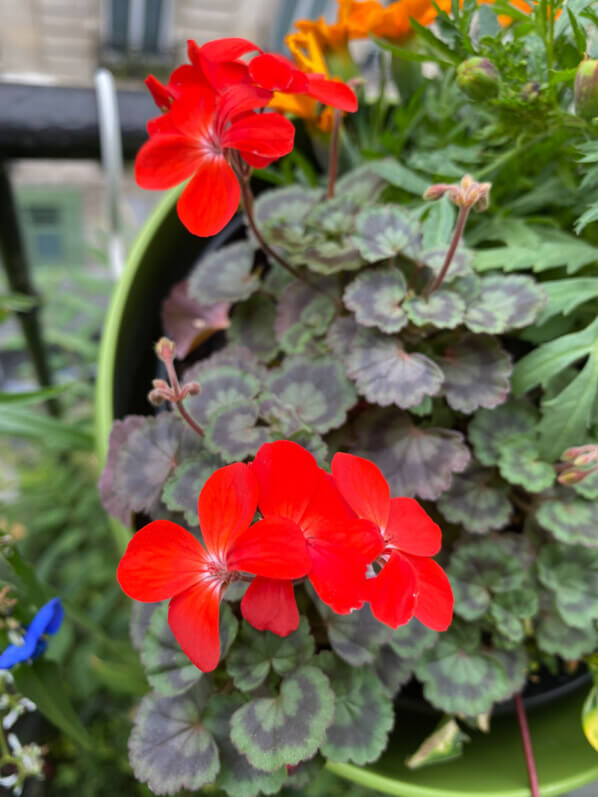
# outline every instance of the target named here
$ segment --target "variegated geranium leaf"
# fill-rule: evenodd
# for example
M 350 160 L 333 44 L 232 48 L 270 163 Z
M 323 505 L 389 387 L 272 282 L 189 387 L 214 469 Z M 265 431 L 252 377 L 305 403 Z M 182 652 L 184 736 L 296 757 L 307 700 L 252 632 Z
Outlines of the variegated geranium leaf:
M 494 594 L 489 611 L 489 619 L 506 646 L 520 644 L 525 636 L 525 628 L 523 620 L 532 618 L 538 612 L 538 598 L 535 590 L 530 587 L 521 587 L 508 592 Z
M 193 381 L 201 382 L 205 374 L 220 367 L 231 367 L 249 374 L 261 381 L 266 370 L 254 353 L 247 346 L 229 344 L 195 363 L 184 372 L 184 382 Z
M 342 236 L 337 240 L 330 238 L 323 237 L 312 243 L 308 242 L 294 260 L 299 264 L 305 265 L 313 272 L 324 275 L 331 275 L 343 271 L 359 270 L 365 263 L 361 254 L 349 236 Z
M 500 453 L 498 463 L 501 475 L 509 483 L 523 486 L 529 492 L 541 492 L 553 485 L 555 478 L 555 472 L 552 464 L 542 461 L 538 448 L 534 441 L 527 437 L 521 437 L 508 440 L 500 445 Z
M 321 601 L 317 601 L 316 605 L 326 624 L 328 639 L 333 650 L 338 656 L 352 666 L 357 667 L 373 663 L 381 646 L 389 642 L 392 630 L 376 620 L 367 605 L 361 609 L 345 615 L 337 614 L 327 607 Z
M 325 734 L 333 719 L 335 698 L 327 678 L 321 670 L 313 666 L 303 666 L 282 680 L 279 693 L 276 697 L 254 698 L 236 711 L 231 717 L 231 739 L 236 748 L 246 756 L 253 767 L 268 772 L 274 772 L 282 766 L 294 765 L 314 755 L 324 740 Z
M 300 353 L 314 336 L 322 335 L 327 329 L 335 314 L 334 292 L 335 288 L 334 281 L 326 278 L 312 278 L 313 284 L 318 286 L 320 290 L 300 280 L 294 280 L 288 284 L 282 293 L 277 306 L 274 328 L 277 340 L 283 350 L 288 353 Z
M 259 414 L 259 405 L 253 400 L 240 400 L 212 413 L 210 420 L 205 429 L 205 444 L 212 451 L 218 454 L 227 462 L 235 462 L 254 455 L 262 444 L 269 441 L 271 436 L 267 427 L 257 425 Z
M 348 410 L 356 403 L 356 394 L 340 363 L 335 358 L 328 356 L 313 358 L 298 356 L 286 358 L 281 367 L 272 370 L 268 376 L 267 388 L 279 401 L 291 408 L 307 427 L 322 434 L 344 424 Z
M 235 748 L 230 739 L 230 719 L 235 712 L 245 704 L 245 697 L 239 692 L 232 693 L 215 695 L 211 698 L 202 715 L 202 724 L 214 737 L 218 746 L 221 763 L 220 771 L 214 784 L 215 787 L 224 791 L 231 797 L 256 797 L 260 794 L 277 794 L 287 779 L 287 768 L 283 766 L 270 773 L 257 769 L 250 764 L 246 757 Z
M 509 650 L 497 648 L 493 648 L 489 654 L 501 664 L 507 676 L 509 686 L 507 692 L 503 695 L 501 699 L 506 699 L 511 697 L 516 693 L 522 690 L 526 684 L 528 676 L 529 657 L 524 646 L 516 646 Z
M 590 473 L 582 480 L 570 486 L 579 494 L 579 495 L 587 499 L 592 500 L 598 499 L 598 470 Z
M 229 313 L 230 307 L 230 302 L 221 302 L 213 304 L 200 303 L 195 299 L 188 296 L 188 280 L 176 284 L 162 304 L 161 311 L 162 326 L 166 335 L 174 341 L 176 348 L 176 357 L 180 359 L 186 358 L 187 354 L 217 331 L 227 329 L 230 325 Z
M 355 234 L 352 239 L 359 249 L 364 259 L 370 262 L 375 262 L 389 258 L 402 251 L 415 239 L 418 233 L 418 223 L 401 207 L 393 205 L 380 205 L 382 206 L 366 207 L 355 217 Z
M 143 649 L 145 637 L 153 615 L 162 604 L 162 602 L 141 603 L 133 600 L 131 608 L 131 614 L 129 626 L 129 634 L 133 648 L 140 653 Z
M 396 338 L 382 333 L 374 329 L 362 327 L 352 318 L 342 318 L 333 323 L 328 333 L 327 342 L 337 356 L 344 362 L 348 375 L 355 380 L 358 390 L 369 401 L 384 407 L 394 404 L 402 408 L 418 405 L 425 395 L 435 395 L 440 391 L 443 381 L 443 372 L 431 359 L 420 353 L 407 353 Z
M 276 314 L 276 307 L 273 301 L 261 293 L 237 305 L 232 314 L 231 326 L 228 331 L 229 340 L 246 347 L 263 362 L 267 363 L 277 354 L 278 346 L 274 331 L 274 326 Z
M 256 199 L 254 205 L 254 214 L 258 228 L 271 229 L 291 223 L 300 223 L 305 219 L 312 207 L 318 201 L 320 191 L 297 185 L 277 188 L 261 193 Z
M 533 322 L 546 300 L 544 292 L 541 288 L 531 277 L 523 275 L 506 275 L 501 273 L 480 278 L 475 283 L 476 287 L 466 298 L 467 308 L 465 314 L 465 325 L 474 332 L 483 332 L 497 334 L 510 330 L 527 326 Z
M 312 210 L 306 219 L 305 224 L 307 232 L 315 231 L 321 242 L 325 239 L 340 241 L 344 239 L 349 242 L 348 236 L 353 232 L 355 225 L 355 218 L 361 207 L 362 203 L 353 197 L 338 194 L 333 198 L 321 200 Z
M 535 634 L 538 647 L 545 653 L 557 655 L 568 661 L 580 659 L 581 657 L 594 651 L 598 645 L 598 632 L 594 625 L 586 625 L 582 628 L 574 627 L 568 624 L 556 613 L 544 613 L 539 620 L 535 627 Z
M 440 497 L 437 506 L 449 522 L 460 525 L 473 534 L 485 534 L 492 530 L 503 528 L 508 524 L 512 510 L 512 506 L 508 498 L 508 489 L 496 477 L 492 470 L 474 466 L 461 475 L 454 476 L 449 490 Z
M 438 637 L 438 633 L 428 628 L 415 618 L 412 618 L 408 623 L 393 630 L 389 644 L 394 653 L 403 659 L 414 660 L 418 659 L 424 652 L 434 646 Z
M 562 619 L 570 626 L 584 628 L 591 625 L 593 621 L 598 619 L 598 602 L 595 598 L 598 594 L 598 550 L 577 546 L 554 543 L 542 548 L 536 563 L 539 580 L 553 593 L 556 608 Z
M 449 268 L 444 278 L 443 283 L 449 283 L 458 278 L 468 277 L 473 274 L 472 266 L 473 262 L 473 253 L 465 247 L 458 247 L 452 258 Z M 435 278 L 442 270 L 448 250 L 448 246 L 444 247 L 430 248 L 418 253 L 416 258 L 417 262 L 424 264 L 432 273 Z
M 414 659 L 404 659 L 397 655 L 391 647 L 385 645 L 378 651 L 374 665 L 376 673 L 388 698 L 393 699 L 399 691 L 402 686 L 409 682 L 413 674 L 416 662 Z
M 371 163 L 367 163 L 349 171 L 337 180 L 335 188 L 336 195 L 350 198 L 362 203 L 375 201 L 387 183 L 381 172 L 384 162 L 379 160 Z
M 220 365 L 206 370 L 199 376 L 198 381 L 201 387 L 200 392 L 196 395 L 189 396 L 185 401 L 185 406 L 189 413 L 200 426 L 205 426 L 214 412 L 242 400 L 255 398 L 260 388 L 260 381 L 256 376 L 231 365 Z
M 379 679 L 371 667 L 354 668 L 342 663 L 331 653 L 323 652 L 316 659 L 317 664 L 329 678 L 335 695 L 335 708 L 333 721 L 327 730 L 325 740 L 321 747 L 322 754 L 329 760 L 337 763 L 350 761 L 356 764 L 361 765 L 377 760 L 386 747 L 389 735 L 394 723 L 393 708 Z
M 536 518 L 539 524 L 550 532 L 556 540 L 572 545 L 580 545 L 590 548 L 598 548 L 598 503 L 591 501 L 587 501 L 582 498 L 575 497 L 575 494 L 563 491 L 562 497 L 548 500 L 541 504 L 536 513 Z
M 370 459 L 375 462 L 385 475 L 393 495 L 416 496 L 429 500 L 435 500 L 450 486 L 453 473 L 463 471 L 469 463 L 470 454 L 459 431 L 432 427 L 426 428 L 414 426 L 407 414 L 389 410 L 371 411 L 356 424 L 357 439 L 351 452 Z
M 197 526 L 198 520 L 197 505 L 199 494 L 208 478 L 219 468 L 223 466 L 224 462 L 220 457 L 207 451 L 203 451 L 191 461 L 179 465 L 174 471 L 165 484 L 162 494 L 162 500 L 169 509 L 176 512 L 183 512 L 186 520 L 191 526 Z
M 251 691 L 261 685 L 271 670 L 280 675 L 286 675 L 308 661 L 313 655 L 315 648 L 314 642 L 309 632 L 309 625 L 305 618 L 301 618 L 299 626 L 296 631 L 283 638 L 268 631 L 256 631 L 247 622 L 243 623 L 239 637 L 239 642 L 229 655 L 227 662 L 227 671 L 232 678 L 236 687 L 244 692 Z
M 439 289 L 427 297 L 419 296 L 410 297 L 403 304 L 403 308 L 411 322 L 418 326 L 432 325 L 439 328 L 453 329 L 462 322 L 465 305 L 464 301 L 457 293 L 447 290 Z
M 481 463 L 488 466 L 495 465 L 498 461 L 500 454 L 500 446 L 510 439 L 530 434 L 535 427 L 538 416 L 534 407 L 526 401 L 509 400 L 509 401 L 492 410 L 483 409 L 478 410 L 469 424 L 468 431 L 468 436 L 474 447 L 475 454 Z
M 509 378 L 513 368 L 510 356 L 503 350 L 494 338 L 484 335 L 465 335 L 460 337 L 451 345 L 445 346 L 437 360 L 444 374 L 443 392 L 449 405 L 454 409 L 466 413 L 471 413 L 481 407 L 491 409 L 503 403 L 508 396 L 510 385 Z
M 221 302 L 234 302 L 248 298 L 259 287 L 259 274 L 253 271 L 254 250 L 248 241 L 244 240 L 222 246 L 222 247 L 202 257 L 192 270 L 188 283 L 188 296 L 203 305 L 214 304 Z
M 407 286 L 402 273 L 394 267 L 383 267 L 363 272 L 348 285 L 344 293 L 343 299 L 347 308 L 354 312 L 357 320 L 361 325 L 376 327 L 387 333 L 397 332 L 407 324 L 408 319 L 401 305 L 406 294 Z
M 120 485 L 115 480 L 115 473 L 122 450 L 126 445 L 129 438 L 132 434 L 144 426 L 147 420 L 146 416 L 130 415 L 121 420 L 115 420 L 110 433 L 107 459 L 98 486 L 102 503 L 106 511 L 112 516 L 126 524 L 130 524 L 132 509 L 128 495 L 120 489 Z
M 174 697 L 166 697 L 153 692 L 144 697 L 136 714 L 132 733 L 129 742 L 129 755 L 134 774 L 138 780 L 148 785 L 152 792 L 159 795 L 173 795 L 183 788 L 194 791 L 214 781 L 220 769 L 218 749 L 212 734 L 201 725 L 201 715 L 209 695 L 209 685 L 202 680 L 189 691 Z

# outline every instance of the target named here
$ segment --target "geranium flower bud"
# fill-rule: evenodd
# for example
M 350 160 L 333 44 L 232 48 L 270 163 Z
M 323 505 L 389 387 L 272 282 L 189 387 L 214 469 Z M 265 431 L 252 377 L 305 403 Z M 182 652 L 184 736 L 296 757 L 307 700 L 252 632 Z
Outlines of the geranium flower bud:
M 175 351 L 175 343 L 166 337 L 161 337 L 155 346 L 155 352 L 157 357 L 161 360 L 165 362 L 171 361 L 173 359 Z
M 161 391 L 157 389 L 152 389 L 148 394 L 148 400 L 152 405 L 157 407 L 163 404 L 166 399 L 164 395 Z
M 576 74 L 574 91 L 575 95 L 575 109 L 578 116 L 588 120 L 598 116 L 598 59 L 586 59 L 580 63 Z
M 468 59 L 460 64 L 457 69 L 457 82 L 460 88 L 471 98 L 477 100 L 490 99 L 498 95 L 500 84 L 500 76 L 497 69 L 489 59 L 475 56 Z

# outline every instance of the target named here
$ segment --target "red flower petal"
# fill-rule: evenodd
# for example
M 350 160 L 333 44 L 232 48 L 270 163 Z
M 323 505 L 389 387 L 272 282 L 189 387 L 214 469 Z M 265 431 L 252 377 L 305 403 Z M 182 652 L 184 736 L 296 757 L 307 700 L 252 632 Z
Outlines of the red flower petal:
M 391 500 L 390 516 L 387 526 L 387 536 L 397 548 L 404 552 L 420 556 L 430 557 L 438 553 L 441 547 L 441 529 L 429 516 L 415 499 L 403 497 L 398 497 Z
M 147 132 L 152 137 L 161 134 L 166 134 L 180 136 L 180 132 L 174 125 L 166 112 L 165 114 L 150 120 L 147 123 Z
M 150 74 L 145 80 L 145 84 L 150 92 L 155 103 L 160 110 L 165 111 L 169 108 L 174 98 L 173 94 L 169 87 L 163 84 L 154 76 Z
M 157 135 L 144 144 L 137 155 L 135 163 L 135 178 L 138 185 L 146 189 L 163 189 L 170 188 L 182 182 L 192 175 L 204 163 L 205 155 L 195 141 L 181 135 Z
M 244 160 L 251 166 L 259 169 L 264 168 L 268 166 L 278 158 L 268 158 L 251 153 L 240 151 L 240 153 Z
M 296 630 L 299 624 L 299 614 L 294 595 L 293 585 L 291 581 L 265 578 L 257 576 L 249 586 L 241 601 L 241 612 L 244 618 L 255 628 L 261 631 L 267 630 L 282 637 L 286 636 Z
M 360 608 L 364 604 L 366 587 L 365 572 L 366 567 L 361 558 L 353 556 L 350 550 L 342 548 L 335 544 L 324 540 L 320 540 L 308 546 L 311 562 L 311 569 L 309 573 L 309 579 L 321 600 L 339 614 L 345 614 L 356 608 Z
M 184 190 L 177 204 L 178 217 L 191 233 L 200 236 L 211 236 L 221 231 L 237 210 L 240 197 L 240 188 L 234 172 L 222 156 L 202 161 L 194 177 Z
M 452 589 L 446 573 L 433 559 L 405 555 L 415 570 L 418 587 L 418 595 L 415 607 L 415 615 L 423 624 L 436 631 L 445 631 L 449 626 L 452 620 L 454 600 Z
M 290 519 L 299 524 L 302 519 L 307 506 L 318 485 L 320 470 L 314 457 L 297 443 L 285 440 L 272 443 L 267 443 L 261 446 L 253 462 L 250 466 L 256 475 L 259 485 L 259 507 L 264 516 L 274 515 Z
M 378 467 L 367 459 L 346 453 L 336 453 L 332 461 L 332 473 L 336 484 L 342 495 L 359 517 L 365 518 L 375 522 L 383 532 L 388 522 L 390 507 L 390 489 L 384 477 Z
M 223 559 L 228 551 L 234 546 L 236 540 L 246 531 L 254 517 L 257 509 L 258 487 L 256 477 L 246 464 L 236 463 L 217 469 L 205 483 L 198 500 L 198 510 L 200 526 L 205 544 L 209 552 Z
M 205 550 L 191 533 L 174 523 L 166 520 L 158 520 L 147 525 L 135 534 L 128 546 L 119 564 L 117 571 L 117 579 L 124 592 L 130 597 L 136 600 L 146 602 L 160 601 L 174 596 L 190 588 L 204 576 L 207 558 Z
M 356 95 L 350 87 L 341 81 L 330 80 L 318 75 L 308 75 L 309 89 L 305 92 L 310 96 L 324 104 L 337 108 L 342 111 L 353 112 L 357 110 L 358 106 L 358 101 Z
M 219 612 L 221 585 L 217 581 L 209 579 L 177 596 L 170 602 L 168 617 L 169 626 L 182 649 L 194 665 L 204 672 L 210 672 L 216 668 L 220 657 Z
M 222 134 L 222 147 L 230 147 L 265 157 L 277 158 L 288 154 L 293 148 L 295 129 L 292 123 L 283 116 L 277 113 L 254 114 L 236 121 Z
M 252 59 L 249 65 L 249 74 L 254 81 L 263 87 L 272 91 L 278 91 L 296 93 L 305 93 L 309 87 L 308 79 L 306 75 L 294 66 L 292 62 L 280 55 L 265 53 Z
M 211 131 L 217 96 L 213 90 L 206 86 L 193 84 L 185 87 L 178 98 L 171 105 L 168 115 L 175 127 L 185 135 L 193 139 L 202 139 L 210 143 L 212 136 Z
M 373 615 L 380 621 L 394 628 L 404 624 L 413 616 L 416 599 L 417 585 L 415 572 L 408 559 L 397 553 L 392 553 L 381 572 L 373 579 L 368 580 L 369 600 Z
M 218 135 L 221 136 L 229 122 L 244 118 L 250 118 L 255 115 L 251 112 L 256 108 L 262 108 L 268 105 L 272 97 L 272 92 L 250 85 L 229 86 L 219 97 L 218 101 L 215 126 L 218 131 Z
M 216 62 L 229 61 L 233 61 L 246 53 L 255 51 L 262 52 L 258 46 L 246 39 L 238 37 L 231 37 L 214 40 L 205 44 L 200 47 L 192 40 L 188 40 L 188 55 L 191 62 L 195 64 L 198 58 L 198 52 L 202 56 Z
M 226 561 L 229 570 L 238 570 L 272 578 L 287 579 L 300 578 L 307 574 L 311 566 L 304 537 L 299 527 L 288 519 L 276 517 L 267 517 L 251 526 L 240 536 L 229 550 Z

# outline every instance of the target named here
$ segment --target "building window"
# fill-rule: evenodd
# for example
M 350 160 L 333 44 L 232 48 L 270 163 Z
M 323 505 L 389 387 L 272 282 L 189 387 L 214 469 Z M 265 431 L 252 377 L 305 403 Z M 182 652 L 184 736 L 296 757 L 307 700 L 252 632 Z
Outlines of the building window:
M 17 189 L 17 201 L 19 208 L 23 234 L 29 258 L 33 266 L 54 266 L 81 267 L 84 257 L 84 247 L 82 235 L 81 196 L 77 190 L 59 190 L 24 186 Z
M 151 54 L 157 54 L 168 49 L 169 42 L 170 12 L 168 0 L 110 0 L 107 14 L 108 18 L 106 44 L 108 48 L 121 52 L 141 52 Z

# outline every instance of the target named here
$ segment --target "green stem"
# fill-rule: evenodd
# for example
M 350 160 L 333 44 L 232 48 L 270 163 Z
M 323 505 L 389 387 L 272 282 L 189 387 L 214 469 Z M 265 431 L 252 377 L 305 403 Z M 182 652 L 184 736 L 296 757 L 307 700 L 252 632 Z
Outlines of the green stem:
M 333 116 L 333 126 L 331 136 L 329 163 L 328 185 L 326 198 L 331 200 L 334 196 L 335 184 L 338 171 L 339 149 L 339 138 L 342 121 L 342 113 L 339 109 L 334 109 Z

